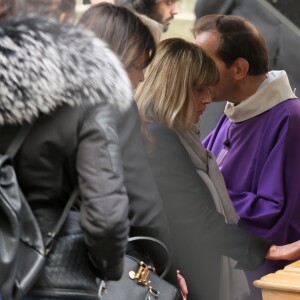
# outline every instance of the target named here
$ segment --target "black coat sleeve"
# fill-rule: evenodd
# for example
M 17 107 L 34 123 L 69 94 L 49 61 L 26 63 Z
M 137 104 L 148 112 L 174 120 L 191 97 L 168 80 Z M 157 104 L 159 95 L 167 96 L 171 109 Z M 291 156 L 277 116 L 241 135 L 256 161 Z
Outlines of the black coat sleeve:
M 128 197 L 123 182 L 122 163 L 120 155 L 120 150 L 114 122 L 111 113 L 109 106 L 104 105 L 90 106 L 86 109 L 85 117 L 78 129 L 78 142 L 76 160 L 76 166 L 78 174 L 79 187 L 82 201 L 81 206 L 81 225 L 84 231 L 85 241 L 88 246 L 92 261 L 99 271 L 100 278 L 108 280 L 115 280 L 119 279 L 123 271 L 123 256 L 125 252 L 129 232 L 128 209 Z

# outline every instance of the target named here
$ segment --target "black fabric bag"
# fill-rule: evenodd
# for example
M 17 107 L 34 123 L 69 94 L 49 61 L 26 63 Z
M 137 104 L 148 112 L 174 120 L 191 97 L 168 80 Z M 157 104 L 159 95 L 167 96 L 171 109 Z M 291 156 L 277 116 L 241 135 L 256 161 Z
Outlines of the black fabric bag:
M 127 255 L 125 257 L 124 264 L 125 262 L 123 275 L 119 281 L 110 281 L 106 282 L 102 281 L 100 289 L 100 299 L 103 300 L 157 300 L 174 300 L 179 299 L 180 294 L 177 288 L 163 279 L 168 272 L 169 271 L 171 262 L 169 253 L 167 247 L 160 241 L 156 239 L 148 237 L 134 237 L 129 239 L 130 243 L 137 241 L 141 241 L 154 243 L 160 246 L 164 253 L 163 254 L 168 258 L 163 273 L 159 276 L 155 273 L 155 269 L 151 266 L 134 257 Z

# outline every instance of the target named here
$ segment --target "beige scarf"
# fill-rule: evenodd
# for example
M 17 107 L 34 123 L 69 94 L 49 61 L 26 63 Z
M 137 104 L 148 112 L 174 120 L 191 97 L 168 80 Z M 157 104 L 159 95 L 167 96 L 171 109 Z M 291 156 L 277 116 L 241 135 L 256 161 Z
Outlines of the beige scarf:
M 208 187 L 212 195 L 218 212 L 223 214 L 227 223 L 236 224 L 238 223 L 239 218 L 233 206 L 230 198 L 222 175 L 219 169 L 213 154 L 205 149 L 200 140 L 199 134 L 200 132 L 198 125 L 194 125 L 192 131 L 188 133 L 182 134 L 177 133 L 181 142 L 187 151 L 195 167 L 198 174 Z M 220 287 L 219 300 L 241 300 L 246 298 L 250 293 L 245 273 L 241 270 L 235 268 L 237 262 L 223 255 L 221 262 L 220 277 Z

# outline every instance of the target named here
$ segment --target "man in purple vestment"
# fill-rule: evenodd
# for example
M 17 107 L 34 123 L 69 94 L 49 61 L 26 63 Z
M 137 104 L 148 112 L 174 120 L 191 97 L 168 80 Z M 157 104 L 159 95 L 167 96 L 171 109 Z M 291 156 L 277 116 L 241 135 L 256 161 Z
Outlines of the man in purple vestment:
M 204 144 L 207 149 L 214 153 L 225 180 L 228 191 L 240 219 L 239 225 L 243 228 L 270 239 L 275 243 L 282 244 L 293 242 L 300 239 L 300 103 L 291 87 L 285 71 L 268 71 L 269 63 L 268 52 L 265 40 L 261 32 L 251 23 L 242 17 L 225 15 L 208 15 L 199 19 L 194 29 L 196 43 L 208 53 L 214 60 L 220 72 L 220 81 L 212 90 L 212 101 L 228 101 L 224 113 L 213 132 L 204 140 Z M 251 299 L 260 299 L 260 290 L 253 287 L 252 282 L 266 274 L 283 268 L 286 262 L 267 261 L 258 271 L 246 273 L 252 290 Z

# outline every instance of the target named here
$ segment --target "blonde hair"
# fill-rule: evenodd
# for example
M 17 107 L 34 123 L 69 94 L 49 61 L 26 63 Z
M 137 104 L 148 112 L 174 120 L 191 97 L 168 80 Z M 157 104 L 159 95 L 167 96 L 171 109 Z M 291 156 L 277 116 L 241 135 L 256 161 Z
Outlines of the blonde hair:
M 152 62 L 148 67 L 145 73 L 145 81 L 140 84 L 136 92 L 135 97 L 143 124 L 150 122 L 156 122 L 164 124 L 169 128 L 182 133 L 190 130 L 194 122 L 195 110 L 194 89 L 200 89 L 209 86 L 215 85 L 219 79 L 219 73 L 212 59 L 207 55 L 196 45 L 179 38 L 172 38 L 161 41 L 158 46 L 156 54 Z M 144 134 L 149 137 L 144 127 L 142 127 Z M 185 117 L 182 116 L 183 107 L 185 110 Z

